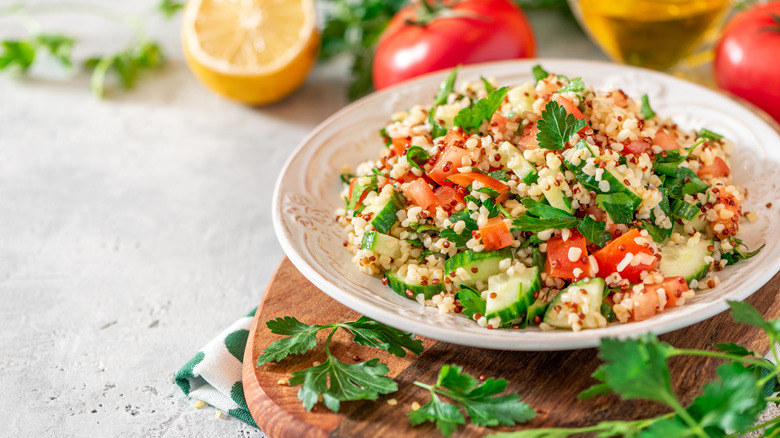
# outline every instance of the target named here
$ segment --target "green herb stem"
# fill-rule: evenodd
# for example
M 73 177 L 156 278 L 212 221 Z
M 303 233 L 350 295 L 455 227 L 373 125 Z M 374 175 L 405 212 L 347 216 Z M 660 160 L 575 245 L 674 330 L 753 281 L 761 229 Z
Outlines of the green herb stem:
M 740 363 L 747 363 L 765 368 L 770 371 L 775 371 L 775 367 L 771 364 L 767 362 L 742 356 L 703 350 L 685 349 L 677 349 L 675 348 L 670 351 L 670 356 L 689 355 L 721 358 Z
M 748 433 L 763 429 L 772 425 L 776 424 L 780 422 L 780 416 L 779 416 L 760 424 L 755 425 L 747 429 L 736 432 L 727 436 L 727 438 L 734 438 L 743 436 Z
M 704 438 L 708 438 L 708 435 L 701 426 L 680 403 L 676 397 L 669 396 L 667 400 L 665 400 L 666 404 L 674 409 L 677 414 L 681 418 L 686 422 L 692 431 L 698 436 Z

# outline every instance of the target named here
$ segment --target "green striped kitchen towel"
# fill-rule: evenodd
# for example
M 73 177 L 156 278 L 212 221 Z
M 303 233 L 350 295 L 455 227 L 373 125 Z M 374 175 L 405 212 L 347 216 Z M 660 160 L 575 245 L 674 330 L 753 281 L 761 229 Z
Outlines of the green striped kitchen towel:
M 256 309 L 254 309 L 245 316 L 236 321 L 204 347 L 176 373 L 175 378 L 176 383 L 186 395 L 209 404 L 253 426 L 257 426 L 248 409 L 242 386 L 242 362 L 250 328 Z

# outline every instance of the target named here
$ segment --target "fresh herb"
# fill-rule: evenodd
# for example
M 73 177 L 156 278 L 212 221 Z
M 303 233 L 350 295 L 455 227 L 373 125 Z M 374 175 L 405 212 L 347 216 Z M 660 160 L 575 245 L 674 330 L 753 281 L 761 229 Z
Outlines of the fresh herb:
M 410 239 L 406 238 L 408 239 L 403 239 L 411 245 L 415 247 L 423 247 L 424 245 L 424 243 L 419 239 Z
M 488 80 L 481 76 L 480 77 L 481 81 L 482 81 L 484 86 L 487 93 L 490 93 L 494 91 L 496 89 L 495 88 Z
M 186 4 L 186 1 L 168 0 L 161 0 L 157 7 L 160 12 L 167 18 L 171 18 L 182 9 L 183 9 Z
M 345 209 L 349 211 L 350 210 L 354 210 L 357 208 L 357 204 L 362 200 L 364 193 L 372 191 L 377 190 L 378 186 L 377 179 L 376 175 L 370 175 L 370 181 L 366 184 L 361 183 L 360 180 L 356 181 L 351 190 L 349 199 Z
M 721 248 L 721 258 L 727 260 L 727 265 L 734 264 L 741 260 L 745 260 L 753 257 L 758 254 L 765 244 L 753 251 L 742 252 L 739 247 L 744 245 L 741 239 L 735 238 L 730 238 L 729 242 L 733 249 L 730 251 L 725 251 Z
M 578 119 L 573 115 L 568 113 L 565 108 L 552 99 L 547 104 L 542 112 L 542 118 L 536 123 L 539 130 L 536 137 L 540 147 L 552 150 L 560 150 L 564 149 L 572 135 L 576 133 L 586 126 L 587 122 L 583 119 Z
M 511 214 L 507 211 L 500 201 L 499 203 L 496 203 L 496 207 L 499 211 L 502 214 L 507 218 L 512 218 Z
M 665 181 L 664 186 L 668 191 L 669 196 L 676 199 L 682 199 L 686 194 L 691 195 L 703 192 L 707 190 L 709 186 L 704 182 L 690 169 L 686 167 L 678 167 L 675 171 L 675 175 L 673 179 L 668 179 Z
M 723 136 L 707 129 L 703 129 L 699 132 L 698 136 L 701 138 L 710 140 L 715 141 L 719 141 L 723 139 Z
M 532 67 L 532 72 L 536 83 L 548 77 L 549 73 L 540 66 L 542 65 L 536 65 Z
M 535 245 L 532 249 L 532 265 L 538 268 L 539 272 L 543 272 L 545 268 L 546 256 L 542 254 L 541 250 L 537 247 Z
M 653 164 L 653 170 L 658 173 L 669 176 L 674 176 L 677 168 L 688 157 L 682 155 L 677 151 L 666 151 L 666 155 L 657 155 Z
M 428 123 L 432 126 L 431 133 L 433 139 L 446 135 L 447 129 L 435 121 L 435 111 L 436 107 L 446 103 L 448 97 L 454 90 L 454 86 L 458 73 L 459 67 L 455 67 L 450 73 L 444 81 L 440 85 L 439 90 L 435 98 L 433 106 L 430 108 L 428 116 Z
M 17 74 L 25 74 L 33 64 L 39 52 L 43 52 L 47 53 L 64 67 L 68 68 L 72 68 L 71 52 L 75 41 L 71 38 L 61 35 L 51 34 L 40 34 L 25 40 L 7 40 L 0 42 L 2 49 L 0 53 L 0 71 L 6 70 L 11 71 Z
M 461 367 L 453 365 L 443 365 L 440 371 L 436 384 L 430 385 L 416 381 L 414 384 L 429 391 L 432 399 L 420 408 L 407 414 L 410 422 L 414 426 L 427 422 L 434 422 L 444 436 L 450 436 L 461 425 L 465 424 L 465 417 L 457 405 L 444 402 L 439 396 L 444 396 L 459 404 L 464 409 L 472 424 L 484 426 L 504 425 L 509 426 L 528 421 L 536 416 L 536 412 L 524 402 L 518 394 L 512 393 L 501 396 L 508 384 L 507 380 L 490 378 L 480 383 L 479 380 L 463 372 Z
M 629 224 L 633 219 L 634 214 L 633 201 L 627 194 L 620 192 L 605 194 L 598 194 L 596 197 L 596 202 L 598 207 L 605 211 L 613 222 L 617 224 Z
M 463 308 L 461 312 L 470 318 L 475 314 L 485 315 L 486 311 L 486 301 L 482 299 L 478 291 L 466 285 L 462 284 L 460 286 L 461 289 L 457 292 L 456 296 L 460 304 Z
M 422 167 L 430 157 L 430 154 L 421 147 L 419 146 L 411 146 L 406 153 L 407 160 L 409 164 L 413 167 L 423 171 L 425 170 Z
M 513 230 L 536 232 L 544 231 L 550 229 L 568 229 L 576 227 L 579 222 L 579 219 L 575 218 L 544 219 L 532 217 L 527 214 L 522 214 L 515 218 L 512 222 L 514 226 Z
M 437 251 L 431 250 L 424 250 L 417 259 L 418 263 L 422 264 L 425 259 L 428 255 L 433 255 L 442 254 Z
M 508 182 L 507 171 L 504 169 L 499 169 L 501 170 L 496 170 L 488 172 L 487 174 L 493 178 L 500 181 L 504 182 Z
M 464 221 L 465 226 L 460 234 L 456 233 L 452 228 L 443 229 L 440 233 L 440 237 L 448 240 L 457 247 L 463 247 L 472 237 L 472 232 L 477 230 L 478 228 L 476 221 L 470 217 L 470 213 L 465 209 L 452 215 L 449 219 L 452 224 L 455 224 L 460 221 Z
M 346 184 L 350 184 L 351 183 L 351 179 L 355 177 L 355 175 L 350 173 L 341 173 L 340 176 L 341 181 Z
M 662 228 L 656 225 L 652 221 L 646 220 L 641 220 L 640 227 L 641 228 L 648 231 L 648 233 L 654 242 L 661 244 L 665 242 L 670 238 L 673 231 L 673 227 L 666 228 Z
M 460 110 L 454 119 L 454 124 L 468 130 L 472 131 L 480 127 L 484 120 L 489 120 L 495 112 L 501 105 L 509 87 L 502 87 L 492 92 L 485 98 L 480 99 L 472 106 L 467 107 Z
M 383 129 L 380 129 L 379 133 L 383 140 L 386 147 L 388 147 L 392 145 L 392 140 L 387 132 L 386 128 L 381 128 Z
M 320 330 L 331 329 L 324 346 L 327 359 L 321 364 L 293 372 L 290 385 L 302 385 L 297 395 L 307 410 L 311 410 L 322 394 L 324 405 L 332 411 L 337 412 L 342 401 L 367 399 L 374 400 L 380 395 L 397 391 L 397 385 L 391 378 L 386 376 L 389 371 L 388 367 L 375 358 L 358 364 L 350 364 L 340 361 L 331 354 L 329 347 L 332 337 L 339 328 L 347 329 L 354 337 L 353 342 L 362 345 L 385 350 L 398 357 L 406 357 L 406 350 L 418 355 L 423 351 L 422 343 L 411 334 L 400 331 L 362 316 L 356 321 L 344 322 L 322 325 L 307 325 L 291 316 L 266 321 L 266 325 L 272 333 L 289 336 L 269 345 L 257 359 L 257 367 L 269 362 L 277 362 L 292 354 L 302 354 L 314 348 L 317 343 L 316 335 Z
M 538 245 L 542 243 L 545 243 L 536 235 L 538 234 L 533 234 L 527 238 L 521 245 L 518 249 L 523 249 L 533 244 L 534 245 Z
M 644 94 L 641 98 L 641 113 L 644 119 L 647 120 L 652 118 L 656 116 L 656 114 L 650 106 L 648 94 Z
M 714 345 L 721 351 L 680 349 L 660 341 L 653 335 L 645 335 L 637 339 L 622 340 L 602 339 L 599 356 L 605 363 L 592 374 L 600 383 L 581 393 L 579 399 L 612 393 L 618 394 L 625 399 L 647 399 L 666 405 L 672 412 L 653 418 L 630 421 L 608 421 L 581 428 L 534 429 L 491 435 L 497 438 L 560 438 L 585 433 L 600 436 L 632 436 L 653 437 L 657 436 L 682 437 L 742 436 L 750 432 L 764 429 L 764 436 L 778 436 L 780 417 L 755 425 L 761 412 L 770 404 L 779 401 L 773 395 L 778 389 L 777 378 L 780 373 L 780 364 L 770 362 L 743 346 L 733 343 Z M 667 360 L 676 356 L 698 356 L 726 360 L 716 368 L 716 378 L 702 387 L 700 394 L 689 406 L 684 406 L 673 390 Z M 772 356 L 777 360 L 778 356 L 776 341 L 780 338 L 780 320 L 765 320 L 757 310 L 745 302 L 728 301 L 732 316 L 736 321 L 760 328 L 768 338 Z
M 428 224 L 421 224 L 417 222 L 409 223 L 409 227 L 414 231 L 418 233 L 427 232 L 438 232 L 439 228 L 437 226 Z
M 497 198 L 501 193 L 495 190 L 488 187 L 482 187 L 480 188 L 475 190 L 475 191 L 486 194 L 487 195 L 492 198 Z
M 578 93 L 583 91 L 585 87 L 585 84 L 581 77 L 576 77 L 570 81 L 567 85 L 557 90 L 557 93 L 572 92 Z
M 610 241 L 612 236 L 607 232 L 605 231 L 607 223 L 593 219 L 589 216 L 584 216 L 577 226 L 577 230 L 589 241 L 600 247 L 605 246 Z
M 521 201 L 527 210 L 528 214 L 544 219 L 577 219 L 568 212 L 534 200 L 530 198 L 525 198 Z
M 499 215 L 503 209 L 503 207 L 499 207 L 502 205 L 495 201 L 491 197 L 482 202 L 482 206 L 484 206 L 488 211 L 488 219 Z

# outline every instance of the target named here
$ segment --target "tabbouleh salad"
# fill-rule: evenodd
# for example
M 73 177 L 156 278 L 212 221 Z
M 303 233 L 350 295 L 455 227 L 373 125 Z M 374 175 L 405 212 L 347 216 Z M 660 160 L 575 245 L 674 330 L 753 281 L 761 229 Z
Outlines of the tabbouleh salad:
M 715 272 L 752 255 L 737 237 L 742 212 L 740 191 L 730 181 L 731 142 L 711 130 L 687 131 L 654 113 L 646 95 L 636 100 L 619 89 L 597 91 L 579 79 L 548 73 L 539 65 L 533 68 L 535 81 L 504 88 L 487 79 L 455 87 L 457 68 L 443 81 L 432 105 L 418 105 L 392 116 L 392 121 L 380 131 L 386 145 L 378 159 L 359 164 L 354 174 L 343 173 L 345 207 L 336 212 L 355 265 L 365 274 L 382 276 L 382 282 L 399 294 L 446 313 L 461 313 L 487 329 L 538 326 L 543 330 L 560 329 L 581 330 L 647 319 L 671 307 L 683 305 L 700 291 L 720 284 Z

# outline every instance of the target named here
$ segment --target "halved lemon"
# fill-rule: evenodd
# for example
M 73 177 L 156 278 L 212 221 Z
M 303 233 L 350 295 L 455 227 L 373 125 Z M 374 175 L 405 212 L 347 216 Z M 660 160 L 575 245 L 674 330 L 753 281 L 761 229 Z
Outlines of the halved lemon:
M 302 84 L 316 59 L 319 46 L 319 35 L 316 29 L 314 0 L 189 0 L 183 15 L 182 34 L 185 57 L 192 72 L 210 89 L 230 99 L 253 105 L 261 105 L 278 101 L 292 92 Z

